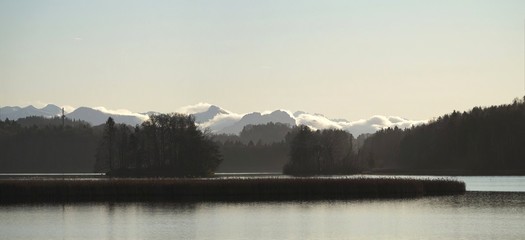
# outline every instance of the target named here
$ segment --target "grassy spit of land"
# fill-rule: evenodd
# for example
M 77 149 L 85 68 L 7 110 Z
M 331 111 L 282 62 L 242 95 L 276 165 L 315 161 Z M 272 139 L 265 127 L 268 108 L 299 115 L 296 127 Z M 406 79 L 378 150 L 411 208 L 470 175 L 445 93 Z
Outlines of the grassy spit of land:
M 108 178 L 92 180 L 64 179 L 25 179 L 0 180 L 0 202 L 4 203 L 23 202 L 66 202 L 89 201 L 236 201 L 287 200 L 312 200 L 335 199 L 411 197 L 435 195 L 460 194 L 465 192 L 465 186 L 464 182 L 448 179 L 418 179 L 396 178 L 237 178 L 215 179 L 177 179 L 173 178 L 165 179 L 160 178 L 156 179 L 121 178 L 117 179 Z
M 428 169 L 373 169 L 363 173 L 363 174 L 378 175 L 393 175 L 391 176 L 400 175 L 412 175 L 439 176 L 525 176 L 525 170 L 521 169 L 509 170 L 469 170 L 447 169 L 442 170 Z

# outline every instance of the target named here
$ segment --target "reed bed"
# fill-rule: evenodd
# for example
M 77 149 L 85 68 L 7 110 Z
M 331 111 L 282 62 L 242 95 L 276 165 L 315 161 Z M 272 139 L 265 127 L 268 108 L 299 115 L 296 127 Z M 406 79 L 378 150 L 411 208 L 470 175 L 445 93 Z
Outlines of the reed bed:
M 200 179 L 144 179 L 130 178 L 112 179 L 108 178 L 92 180 L 64 179 L 54 179 L 38 180 L 34 179 L 20 180 L 0 180 L 0 202 L 4 203 L 17 202 L 67 202 L 90 201 L 238 201 L 293 200 L 318 200 L 368 198 L 391 198 L 439 195 L 460 194 L 465 192 L 465 182 L 449 179 L 421 179 L 399 178 L 252 178 Z

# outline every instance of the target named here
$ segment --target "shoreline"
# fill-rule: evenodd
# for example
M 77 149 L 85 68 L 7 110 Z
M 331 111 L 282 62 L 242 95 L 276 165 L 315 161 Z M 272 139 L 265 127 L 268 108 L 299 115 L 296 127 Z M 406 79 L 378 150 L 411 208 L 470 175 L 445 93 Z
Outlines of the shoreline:
M 492 170 L 488 171 L 482 170 L 429 170 L 425 169 L 417 170 L 389 169 L 374 169 L 353 174 L 312 175 L 307 177 L 343 176 L 375 175 L 388 177 L 405 176 L 432 176 L 441 177 L 480 176 L 494 177 L 501 176 L 525 176 L 525 170 Z M 0 180 L 5 179 L 39 178 L 91 178 L 95 179 L 114 178 L 155 178 L 155 176 L 150 176 L 146 175 L 142 176 L 138 175 L 136 176 L 124 174 L 120 176 L 116 174 L 112 176 L 104 173 L 87 172 L 57 173 L 24 173 L 16 172 L 14 173 L 0 173 Z M 284 174 L 281 172 L 219 172 L 207 178 L 234 177 L 259 177 L 263 176 L 268 177 L 274 177 L 285 176 L 296 177 L 296 176 Z M 170 178 L 168 175 L 166 178 Z
M 389 175 L 394 176 L 403 175 L 414 176 L 418 175 L 433 176 L 451 176 L 455 177 L 460 176 L 525 176 L 525 170 L 492 170 L 488 171 L 484 170 L 428 170 L 424 169 L 418 170 L 413 170 L 391 169 L 374 169 L 376 170 L 366 171 L 361 174 L 374 175 Z

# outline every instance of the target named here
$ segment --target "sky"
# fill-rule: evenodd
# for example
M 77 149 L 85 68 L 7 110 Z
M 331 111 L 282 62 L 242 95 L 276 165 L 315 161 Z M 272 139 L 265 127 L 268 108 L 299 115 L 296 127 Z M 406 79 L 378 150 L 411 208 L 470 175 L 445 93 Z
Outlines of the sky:
M 456 110 L 467 110 L 475 106 L 486 106 L 509 103 L 515 98 L 525 96 L 525 39 L 525 1 L 498 0 L 490 1 L 347 1 L 296 1 L 278 0 L 258 1 L 232 0 L 212 1 L 193 0 L 139 1 L 128 0 L 52 1 L 0 0 L 0 106 L 6 106 L 50 103 L 75 106 L 103 106 L 109 109 L 128 109 L 134 112 L 156 111 L 171 112 L 184 106 L 206 101 L 235 112 L 246 112 L 284 109 L 322 113 L 331 118 L 359 119 L 379 114 L 405 117 L 411 119 L 429 119 Z

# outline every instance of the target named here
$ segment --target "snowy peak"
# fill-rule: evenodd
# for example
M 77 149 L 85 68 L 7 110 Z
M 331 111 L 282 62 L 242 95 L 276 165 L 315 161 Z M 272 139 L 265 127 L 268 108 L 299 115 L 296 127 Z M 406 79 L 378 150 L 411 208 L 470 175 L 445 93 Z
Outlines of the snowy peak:
M 213 105 L 211 105 L 206 111 L 202 112 L 194 113 L 190 115 L 193 115 L 195 117 L 195 121 L 198 123 L 202 123 L 207 122 L 214 118 L 218 115 L 224 114 L 228 114 L 229 112 L 217 106 Z

